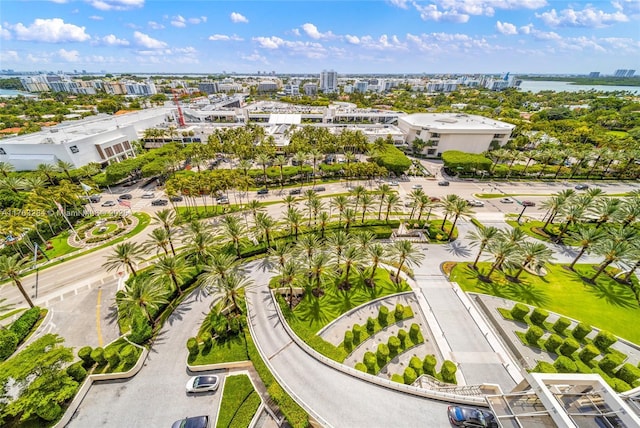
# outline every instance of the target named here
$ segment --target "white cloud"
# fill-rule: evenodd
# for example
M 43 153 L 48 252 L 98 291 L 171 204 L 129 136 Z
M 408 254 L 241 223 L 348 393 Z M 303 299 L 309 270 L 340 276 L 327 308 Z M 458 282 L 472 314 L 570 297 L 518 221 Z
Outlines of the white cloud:
M 162 49 L 167 47 L 167 43 L 154 39 L 147 35 L 138 31 L 134 31 L 134 38 L 137 45 L 145 48 L 152 49 Z
M 59 57 L 68 62 L 78 62 L 80 58 L 79 57 L 79 52 L 76 50 L 72 50 L 68 51 L 65 49 L 61 49 L 57 52 Z
M 7 40 L 11 39 L 11 32 L 6 28 L 4 28 L 1 24 L 0 26 L 0 38 Z
M 194 24 L 206 23 L 207 22 L 207 18 L 206 16 L 203 16 L 199 17 L 189 18 L 188 21 L 189 23 Z
M 0 61 L 5 62 L 14 61 L 18 61 L 19 57 L 17 51 L 12 50 L 8 50 L 6 51 L 0 50 Z
M 268 65 L 268 61 L 266 57 L 259 54 L 258 52 L 254 51 L 252 54 L 248 55 L 241 54 L 240 57 L 244 60 L 254 62 L 260 62 Z
M 327 55 L 327 51 L 322 44 L 315 42 L 291 41 L 280 38 L 276 36 L 272 36 L 268 37 L 255 37 L 251 39 L 258 43 L 259 47 L 271 50 L 281 49 L 293 56 L 302 56 L 314 59 L 325 58 Z
M 89 16 L 89 19 L 97 21 L 102 21 L 104 18 L 101 16 L 96 15 L 93 15 Z
M 515 25 L 510 23 L 505 22 L 497 21 L 496 26 L 497 31 L 502 34 L 507 35 L 514 35 L 518 34 L 518 31 Z
M 408 9 L 408 0 L 389 0 L 389 4 L 390 3 L 394 6 L 404 9 Z
M 97 9 L 107 11 L 114 10 L 118 11 L 127 10 L 143 7 L 145 0 L 88 0 L 88 3 Z
M 152 29 L 156 30 L 160 30 L 165 28 L 165 26 L 157 22 L 153 21 L 149 21 L 148 24 L 148 26 Z
M 336 36 L 330 31 L 325 33 L 321 33 L 315 25 L 311 23 L 304 23 L 301 27 L 304 32 L 310 37 L 316 40 L 333 38 Z
M 230 18 L 232 22 L 237 23 L 247 23 L 249 22 L 247 18 L 241 14 L 236 12 L 232 12 L 230 15 Z
M 547 5 L 547 0 L 433 0 L 428 4 L 419 3 L 417 0 L 410 0 L 411 5 L 420 13 L 421 19 L 439 22 L 440 21 L 446 21 L 456 23 L 464 23 L 468 22 L 471 16 L 493 16 L 497 9 L 511 10 L 522 9 L 537 9 Z M 390 0 L 392 4 L 399 7 L 406 8 L 408 0 Z
M 179 15 L 174 17 L 173 18 L 171 21 L 171 25 L 175 27 L 182 28 L 186 27 L 186 22 L 185 18 Z
M 438 22 L 441 21 L 445 21 L 457 23 L 464 23 L 468 22 L 469 18 L 469 14 L 460 13 L 455 10 L 439 10 L 437 5 L 433 4 L 426 5 L 424 6 L 414 2 L 414 6 L 420 13 L 420 18 L 426 21 L 430 20 Z
M 257 41 L 260 47 L 268 49 L 276 49 L 284 44 L 284 40 L 280 38 L 275 36 L 269 37 L 255 37 L 251 40 Z
M 360 43 L 360 39 L 356 36 L 347 34 L 346 36 L 345 34 L 345 39 L 348 43 L 357 45 L 358 44 Z
M 219 34 L 215 34 L 208 37 L 208 40 L 213 41 L 243 41 L 244 39 L 234 34 L 230 36 L 229 35 Z
M 105 36 L 101 39 L 104 44 L 111 46 L 127 46 L 131 43 L 125 39 L 120 39 L 115 36 L 116 35 L 110 34 L 106 36 Z
M 295 35 L 295 36 L 299 36 L 301 35 L 299 29 L 295 28 L 291 30 L 291 33 Z
M 533 30 L 531 34 L 532 34 L 535 39 L 540 40 L 555 40 L 557 41 L 562 39 L 562 37 L 558 34 L 554 32 L 546 32 L 537 30 Z
M 558 13 L 555 9 L 539 14 L 535 16 L 540 19 L 547 25 L 551 27 L 576 27 L 599 28 L 605 27 L 617 23 L 630 21 L 629 19 L 623 12 L 619 10 L 613 13 L 607 13 L 601 10 L 597 10 L 588 4 L 583 10 L 565 9 Z
M 360 39 L 360 45 L 365 48 L 377 50 L 404 50 L 408 47 L 398 39 L 396 35 L 390 37 L 384 33 L 383 35 L 376 39 L 370 36 L 362 36 Z
M 519 32 L 522 34 L 530 34 L 533 30 L 534 32 L 534 28 L 533 24 L 527 24 L 529 25 L 522 26 L 519 28 Z
M 61 18 L 54 18 L 52 19 L 35 19 L 33 23 L 27 27 L 19 23 L 12 27 L 17 40 L 57 43 L 64 42 L 80 42 L 88 40 L 91 38 L 85 31 L 85 27 L 81 27 L 71 24 L 65 23 Z

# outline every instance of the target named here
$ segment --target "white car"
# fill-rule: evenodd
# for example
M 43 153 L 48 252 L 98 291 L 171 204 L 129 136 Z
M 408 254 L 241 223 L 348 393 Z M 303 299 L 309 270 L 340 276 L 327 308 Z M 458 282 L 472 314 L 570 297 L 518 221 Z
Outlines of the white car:
M 141 197 L 141 198 L 146 199 L 153 199 L 155 198 L 155 194 L 152 192 L 145 192 Z
M 412 184 L 412 189 L 422 189 L 422 185 L 420 184 L 414 184 L 413 186 Z
M 505 198 L 501 198 L 500 201 L 502 203 L 504 203 L 509 204 L 514 203 L 513 199 L 506 197 Z
M 467 201 L 468 205 L 475 207 L 484 207 L 484 203 L 482 201 L 476 200 L 469 200 Z
M 190 378 L 186 385 L 186 392 L 191 393 L 213 391 L 217 390 L 220 384 L 219 377 L 215 375 L 198 375 Z

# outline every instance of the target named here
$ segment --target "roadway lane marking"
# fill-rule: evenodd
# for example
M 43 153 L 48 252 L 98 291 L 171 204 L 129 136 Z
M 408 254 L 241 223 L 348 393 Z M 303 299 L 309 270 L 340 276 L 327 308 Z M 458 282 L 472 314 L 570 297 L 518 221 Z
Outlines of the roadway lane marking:
M 279 350 L 273 354 L 267 359 L 270 360 L 270 361 L 277 356 L 283 351 L 290 346 L 293 342 L 291 339 L 285 346 L 284 346 Z
M 96 307 L 96 322 L 98 339 L 98 343 L 99 347 L 103 347 L 103 340 L 101 332 L 100 314 L 102 289 L 100 287 L 98 290 L 97 304 Z

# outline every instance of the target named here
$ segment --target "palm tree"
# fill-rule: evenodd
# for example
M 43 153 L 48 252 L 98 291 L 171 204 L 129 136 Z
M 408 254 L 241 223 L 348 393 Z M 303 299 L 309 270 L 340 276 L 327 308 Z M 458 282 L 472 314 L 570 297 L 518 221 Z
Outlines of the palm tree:
M 200 286 L 210 292 L 215 287 L 218 282 L 225 279 L 229 274 L 231 272 L 239 269 L 239 260 L 234 255 L 219 251 L 215 251 L 212 255 L 207 266 L 205 266 L 198 279 Z
M 596 228 L 600 228 L 604 224 L 615 218 L 620 206 L 620 199 L 614 198 L 598 198 L 593 205 L 587 208 L 588 212 L 595 218 L 596 222 Z
M 345 230 L 347 234 L 350 232 L 350 228 L 353 223 L 355 223 L 357 214 L 355 210 L 350 208 L 347 208 L 344 213 L 345 223 Z
M 425 255 L 421 252 L 419 248 L 413 246 L 411 242 L 407 240 L 398 240 L 393 243 L 390 252 L 398 259 L 398 269 L 395 275 L 395 280 L 398 284 L 400 281 L 400 273 L 404 265 L 410 266 L 414 265 L 419 266 Z
M 109 272 L 115 269 L 128 268 L 133 276 L 136 276 L 136 271 L 133 264 L 142 259 L 143 248 L 139 244 L 131 242 L 124 242 L 115 246 L 114 249 L 113 254 L 107 257 L 107 261 L 102 266 Z
M 331 199 L 331 206 L 336 208 L 338 210 L 339 214 L 339 222 L 338 224 L 340 227 L 342 218 L 344 212 L 348 207 L 350 202 L 349 201 L 348 197 L 344 195 L 339 195 Z
M 65 174 L 70 181 L 73 181 L 69 171 L 74 169 L 74 165 L 68 162 L 59 159 L 56 163 L 57 168 L 65 173 Z
M 314 190 L 310 189 L 306 191 L 305 190 L 304 196 L 306 200 L 305 203 L 308 209 L 308 225 L 310 228 L 312 215 L 313 201 L 314 201 L 319 199 L 316 192 Z
M 9 173 L 14 171 L 15 169 L 13 165 L 9 163 L 5 162 L 0 162 L 0 175 L 1 173 L 3 177 L 8 177 Z
M 12 256 L 2 255 L 0 257 L 0 276 L 9 278 L 19 290 L 31 308 L 33 308 L 34 304 L 25 290 L 20 278 L 20 274 L 24 267 L 26 260 L 24 259 L 20 259 L 18 253 Z
M 116 298 L 119 319 L 131 318 L 136 310 L 141 310 L 152 326 L 156 324 L 150 313 L 158 311 L 161 306 L 168 303 L 166 290 L 159 282 L 151 281 L 149 277 L 137 277 L 127 283 L 122 293 L 119 293 Z
M 175 257 L 175 249 L 171 238 L 172 234 L 172 228 L 174 227 L 176 219 L 176 214 L 174 210 L 168 209 L 164 209 L 155 213 L 154 217 L 152 219 L 153 223 L 161 224 L 165 230 L 169 241 L 169 245 L 172 253 Z
M 195 263 L 196 267 L 207 263 L 212 255 L 213 247 L 217 240 L 208 230 L 198 230 L 191 232 L 185 236 L 186 246 L 186 256 L 185 258 Z
M 241 243 L 246 236 L 246 229 L 242 222 L 235 216 L 231 215 L 223 216 L 220 222 L 222 227 L 223 235 L 231 241 L 233 245 L 236 255 L 239 259 L 241 256 Z
M 381 218 L 382 208 L 385 201 L 387 197 L 388 196 L 393 193 L 392 187 L 387 184 L 383 184 L 379 186 L 378 191 L 379 202 L 378 219 L 379 221 Z
M 454 194 L 449 194 L 444 197 L 441 202 L 441 206 L 445 215 L 442 221 L 441 230 L 444 231 L 444 227 L 447 219 L 449 215 L 453 212 L 454 208 L 453 208 L 457 201 L 461 199 L 460 197 Z
M 544 244 L 540 242 L 533 242 L 525 241 L 520 244 L 517 252 L 518 256 L 518 261 L 520 262 L 520 266 L 514 278 L 514 279 L 518 279 L 524 269 L 533 267 L 540 268 L 551 261 L 553 257 L 553 251 Z
M 227 276 L 216 283 L 213 288 L 213 292 L 222 294 L 219 304 L 219 313 L 224 313 L 225 309 L 228 311 L 226 315 L 230 319 L 233 315 L 238 316 L 242 314 L 242 310 L 245 292 L 245 289 L 253 284 L 253 281 L 245 276 L 241 271 L 231 271 Z
M 265 240 L 267 248 L 271 247 L 270 236 L 274 229 L 277 223 L 268 213 L 259 212 L 256 216 L 255 221 L 255 225 L 257 230 L 264 235 Z
M 364 259 L 364 255 L 357 247 L 353 246 L 349 246 L 343 251 L 344 269 L 344 274 L 345 276 L 339 287 L 342 290 L 346 291 L 350 290 L 351 286 L 350 281 L 350 275 L 352 271 L 360 274 L 362 267 L 362 263 Z
M 423 213 L 428 206 L 429 210 L 428 215 L 427 214 L 426 222 L 428 222 L 431 212 L 432 208 L 433 210 L 433 205 L 430 198 L 425 194 L 421 195 L 420 195 L 416 202 L 417 203 L 417 207 L 416 208 L 418 212 L 418 216 L 417 220 L 420 221 Z
M 52 177 L 53 174 L 59 170 L 54 165 L 47 163 L 42 163 L 37 166 L 37 171 L 45 176 L 47 180 L 50 184 L 54 185 L 55 183 Z
M 349 191 L 350 197 L 351 195 L 354 199 L 355 203 L 354 210 L 357 212 L 360 201 L 363 196 L 368 193 L 365 187 L 361 185 L 358 185 Z
M 310 268 L 309 270 L 312 283 L 311 282 L 312 294 L 316 297 L 320 297 L 323 293 L 323 280 L 327 280 L 334 277 L 336 272 L 332 262 L 331 256 L 325 252 L 318 252 L 312 259 Z
M 636 197 L 625 199 L 623 203 L 621 203 L 620 207 L 617 213 L 617 219 L 621 222 L 623 226 L 627 226 L 636 221 L 640 216 L 640 198 Z
M 512 257 L 517 250 L 518 246 L 506 239 L 496 239 L 488 244 L 488 248 L 489 252 L 493 255 L 494 261 L 489 272 L 486 276 L 489 280 L 492 274 L 495 270 L 499 268 L 507 261 Z
M 286 217 L 285 221 L 288 223 L 290 229 L 290 233 L 294 233 L 296 242 L 298 238 L 299 229 L 302 222 L 302 216 L 300 212 L 297 208 L 291 208 L 287 210 Z
M 552 223 L 556 216 L 575 195 L 575 191 L 572 189 L 567 189 L 562 191 L 548 199 L 542 202 L 541 207 L 547 209 L 546 219 L 547 219 L 542 229 L 545 230 L 548 224 Z
M 411 203 L 411 207 L 412 209 L 409 218 L 410 220 L 413 219 L 416 209 L 418 205 L 418 202 L 421 197 L 426 195 L 422 189 L 414 189 L 409 195 L 409 199 Z
M 264 185 L 267 190 L 268 188 L 268 181 L 266 167 L 271 163 L 271 159 L 269 155 L 264 153 L 259 153 L 256 158 L 256 162 L 262 167 L 263 171 L 263 175 Z
M 334 255 L 335 260 L 337 264 L 341 264 L 342 255 L 346 247 L 351 244 L 351 240 L 345 232 L 341 230 L 337 230 L 327 236 L 327 246 Z
M 458 199 L 453 204 L 452 203 L 448 209 L 450 209 L 449 214 L 453 215 L 454 219 L 450 230 L 447 239 L 450 240 L 455 228 L 457 222 L 460 217 L 469 217 L 474 213 L 468 205 L 467 202 L 462 199 Z
M 155 249 L 157 254 L 160 249 L 164 251 L 165 255 L 168 255 L 169 235 L 164 228 L 154 228 L 145 242 L 147 248 L 151 249 L 151 248 Z
M 163 256 L 154 263 L 153 267 L 150 271 L 150 276 L 154 282 L 164 283 L 168 278 L 175 291 L 176 289 L 181 297 L 183 293 L 181 286 L 189 268 L 186 264 L 184 259 L 176 257 Z
M 269 248 L 267 252 L 267 259 L 270 264 L 274 264 L 275 263 L 281 270 L 287 260 L 293 257 L 293 246 L 289 244 L 278 243 L 273 247 Z
M 4 189 L 9 190 L 16 194 L 18 194 L 20 190 L 24 188 L 25 184 L 24 179 L 16 176 L 7 176 L 0 178 L 0 189 Z
M 495 238 L 499 236 L 500 232 L 498 228 L 491 226 L 486 227 L 480 227 L 475 230 L 468 233 L 467 239 L 471 240 L 471 246 L 479 245 L 479 249 L 476 257 L 472 266 L 474 270 L 477 269 L 477 264 L 481 255 L 485 249 Z
M 277 269 L 276 272 L 279 277 L 279 282 L 281 286 L 289 288 L 289 309 L 293 308 L 293 285 L 300 268 L 296 259 L 292 258 L 286 260 L 284 264 Z
M 366 257 L 370 260 L 371 264 L 371 272 L 369 276 L 364 282 L 370 287 L 374 287 L 375 285 L 374 277 L 380 263 L 384 262 L 387 255 L 387 251 L 385 247 L 379 243 L 373 243 L 367 247 Z
M 42 177 L 31 175 L 32 176 L 28 176 L 23 179 L 23 184 L 25 189 L 31 191 L 45 187 L 46 183 L 46 182 Z
M 283 166 L 287 164 L 287 159 L 286 157 L 282 155 L 278 155 L 274 160 L 274 164 L 279 167 L 280 177 L 280 186 L 281 190 L 282 190 L 284 183 L 283 168 L 285 167 Z
M 596 245 L 605 236 L 601 229 L 582 226 L 570 235 L 571 239 L 574 240 L 581 249 L 568 268 L 574 271 L 574 267 L 577 262 L 585 253 L 589 253 L 594 245 Z
M 366 230 L 352 235 L 352 243 L 362 254 L 366 254 L 369 248 L 373 243 L 376 237 L 372 232 Z
M 595 275 L 590 279 L 593 283 L 601 273 L 611 264 L 625 259 L 628 257 L 630 250 L 630 244 L 626 241 L 617 241 L 613 239 L 604 239 L 599 241 L 597 245 L 594 245 L 594 252 L 600 256 L 602 256 L 604 259 L 598 267 Z
M 562 240 L 570 225 L 572 225 L 578 222 L 583 218 L 585 210 L 584 206 L 580 204 L 572 203 L 563 210 L 562 213 L 565 221 L 556 239 L 558 242 Z
M 288 195 L 283 198 L 283 202 L 286 204 L 287 208 L 287 210 L 293 207 L 296 203 L 296 198 L 292 195 Z
M 322 211 L 319 213 L 318 220 L 318 225 L 320 229 L 320 236 L 321 240 L 324 240 L 325 236 L 325 232 L 326 228 L 330 221 L 330 219 L 329 215 L 326 211 Z
M 246 208 L 252 213 L 252 217 L 255 225 L 257 214 L 263 210 L 264 210 L 263 204 L 259 201 L 255 199 L 250 200 L 246 206 Z
M 320 248 L 320 242 L 317 236 L 313 233 L 309 233 L 304 235 L 297 241 L 296 246 L 298 249 L 302 258 L 304 258 L 307 263 L 309 268 L 314 255 Z
M 398 209 L 401 203 L 401 201 L 400 196 L 395 193 L 391 193 L 388 197 L 386 201 L 385 212 L 385 221 L 388 222 L 391 211 L 394 210 Z

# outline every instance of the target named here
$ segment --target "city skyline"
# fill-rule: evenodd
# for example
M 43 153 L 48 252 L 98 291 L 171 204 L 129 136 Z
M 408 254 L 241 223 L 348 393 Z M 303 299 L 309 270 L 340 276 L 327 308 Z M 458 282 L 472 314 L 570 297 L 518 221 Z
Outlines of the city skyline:
M 8 0 L 0 4 L 2 19 L 0 26 L 0 68 L 24 71 L 51 70 L 74 70 L 153 73 L 162 72 L 215 74 L 223 72 L 252 73 L 259 71 L 280 73 L 319 73 L 330 68 L 340 73 L 494 73 L 587 74 L 593 70 L 610 76 L 617 69 L 640 69 L 640 2 L 624 0 L 591 4 L 586 2 L 549 2 L 545 0 L 483 0 L 469 1 L 441 0 L 422 2 L 408 0 L 317 2 L 224 2 L 198 1 L 174 2 L 141 0 L 33 1 Z

